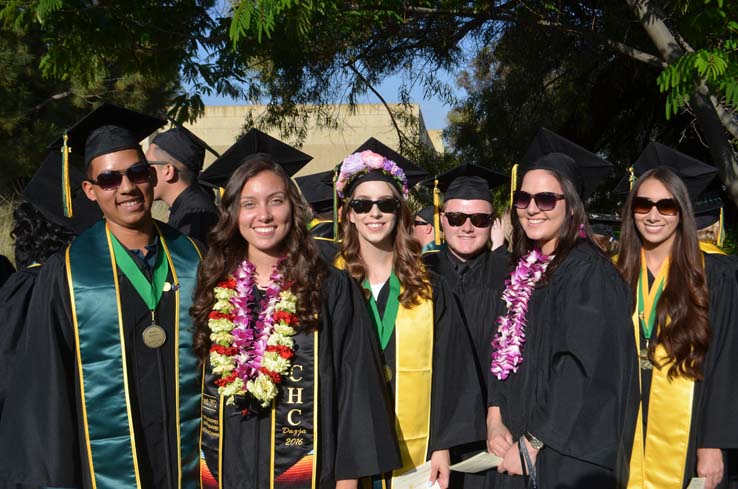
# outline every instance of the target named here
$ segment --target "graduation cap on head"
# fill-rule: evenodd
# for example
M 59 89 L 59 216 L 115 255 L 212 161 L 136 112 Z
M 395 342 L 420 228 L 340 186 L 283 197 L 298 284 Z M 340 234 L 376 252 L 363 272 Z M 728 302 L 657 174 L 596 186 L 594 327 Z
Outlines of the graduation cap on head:
M 164 120 L 147 115 L 108 103 L 104 103 L 70 128 L 50 146 L 50 150 L 61 150 L 62 158 L 62 192 L 64 207 L 64 215 L 71 217 L 72 213 L 71 191 L 69 181 L 70 154 L 83 156 L 85 170 L 92 160 L 99 156 L 129 149 L 140 149 L 139 142 L 147 136 L 165 124 Z
M 178 161 L 183 164 L 197 176 L 202 170 L 206 149 L 217 157 L 221 156 L 192 132 L 181 125 L 177 126 L 164 132 L 157 134 L 151 142 L 169 154 Z
M 521 161 L 519 172 L 521 178 L 528 171 L 536 169 L 543 169 L 551 171 L 571 181 L 580 197 L 584 200 L 592 194 L 601 183 L 612 171 L 614 165 L 595 154 L 545 128 L 541 128 L 531 143 Z M 515 191 L 514 184 L 510 192 Z
M 246 157 L 258 153 L 267 153 L 284 168 L 288 175 L 292 176 L 312 160 L 312 157 L 275 138 L 268 135 L 256 129 L 251 129 L 242 136 L 204 171 L 200 174 L 199 182 L 214 188 L 224 187 L 235 170 L 240 167 Z
M 331 212 L 333 208 L 333 196 L 334 194 L 332 181 L 335 172 L 331 170 L 295 178 L 295 180 L 307 202 L 308 202 L 316 214 L 321 214 Z
M 416 217 L 417 216 L 421 218 L 426 222 L 430 224 L 434 224 L 434 218 L 435 208 L 432 204 L 424 207 L 416 213 Z
M 395 162 L 404 172 L 408 182 L 408 188 L 412 188 L 423 180 L 428 177 L 429 173 L 392 149 L 374 137 L 371 137 L 352 152 L 352 154 L 368 150 L 372 151 L 382 156 L 387 159 Z
M 65 216 L 62 195 L 63 191 L 62 182 L 62 154 L 57 151 L 50 151 L 37 171 L 23 190 L 23 198 L 28 201 L 49 221 L 71 230 L 78 235 L 83 231 L 102 218 L 102 214 L 97 204 L 87 198 L 81 187 L 84 177 L 80 171 L 73 167 L 69 168 L 69 177 L 72 205 L 74 209 L 74 216 L 70 218 Z

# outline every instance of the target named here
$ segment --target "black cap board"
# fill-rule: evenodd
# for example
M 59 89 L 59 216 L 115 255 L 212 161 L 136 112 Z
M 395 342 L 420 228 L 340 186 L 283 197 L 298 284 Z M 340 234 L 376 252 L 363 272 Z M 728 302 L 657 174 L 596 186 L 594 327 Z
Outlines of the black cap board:
M 252 128 L 241 137 L 206 169 L 202 173 L 199 178 L 200 182 L 211 187 L 224 187 L 233 173 L 244 161 L 248 156 L 258 153 L 267 153 L 284 168 L 291 177 L 312 160 L 312 157 L 283 142 L 256 129 Z
M 416 213 L 416 216 L 420 217 L 429 224 L 434 225 L 434 206 L 430 205 L 423 208 Z
M 178 126 L 158 134 L 150 142 L 165 151 L 175 159 L 184 165 L 196 175 L 202 171 L 205 155 L 205 150 L 210 148 L 207 144 L 189 130 L 181 126 Z
M 651 142 L 643 151 L 632 166 L 632 170 L 636 179 L 647 171 L 660 166 L 665 166 L 671 169 L 682 179 L 686 186 L 692 203 L 695 204 L 700 196 L 714 181 L 718 172 L 717 168 L 662 144 L 657 142 Z M 618 184 L 615 189 L 615 193 L 626 194 L 630 191 L 630 176 L 626 175 Z
M 62 154 L 58 151 L 50 151 L 37 171 L 23 190 L 22 197 L 37 208 L 45 218 L 54 223 L 71 230 L 77 235 L 102 218 L 102 214 L 97 204 L 87 198 L 81 187 L 84 177 L 80 171 L 72 167 L 69 171 L 69 175 L 72 204 L 74 208 L 74 214 L 72 218 L 65 217 L 62 195 Z
M 321 214 L 333 211 L 333 188 L 332 181 L 334 173 L 332 170 L 294 178 L 295 180 L 307 202 L 308 202 L 316 214 Z
M 522 182 L 523 175 L 530 170 L 543 169 L 551 171 L 571 181 L 582 199 L 589 197 L 613 170 L 613 165 L 599 156 L 545 128 L 541 128 L 527 150 L 521 161 L 518 182 Z
M 165 120 L 143 114 L 113 104 L 105 103 L 87 115 L 73 126 L 65 131 L 67 138 L 67 145 L 72 157 L 83 154 L 85 168 L 96 157 L 128 149 L 136 149 L 140 148 L 139 142 L 165 124 Z M 59 149 L 64 147 L 64 135 L 52 143 L 50 149 Z
M 444 192 L 444 200 L 447 201 L 453 199 L 476 200 L 484 200 L 492 203 L 491 190 L 508 182 L 508 177 L 500 173 L 481 166 L 469 163 L 465 163 L 455 168 L 441 174 L 435 179 L 427 179 L 423 184 L 432 188 L 436 179 L 438 180 L 438 187 L 441 192 Z

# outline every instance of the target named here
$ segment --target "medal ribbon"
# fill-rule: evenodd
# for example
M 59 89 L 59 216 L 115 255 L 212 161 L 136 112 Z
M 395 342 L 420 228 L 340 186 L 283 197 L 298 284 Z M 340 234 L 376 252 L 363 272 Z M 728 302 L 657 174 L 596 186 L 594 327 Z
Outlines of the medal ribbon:
M 169 272 L 169 267 L 168 260 L 163 259 L 165 254 L 161 249 L 157 254 L 157 259 L 152 275 L 152 282 L 149 281 L 137 265 L 123 246 L 113 234 L 108 231 L 110 237 L 115 258 L 118 266 L 131 283 L 143 301 L 152 312 L 155 311 L 163 293 L 163 287 Z
M 369 308 L 379 335 L 381 348 L 384 350 L 388 344 L 394 330 L 399 307 L 400 284 L 398 279 L 393 270 L 390 275 L 389 282 L 390 291 L 384 315 L 380 317 L 377 304 L 371 292 L 371 287 L 368 279 L 365 279 L 362 285 L 364 288 L 370 291 Z
M 652 287 L 649 288 L 648 279 L 648 270 L 646 262 L 645 252 L 642 248 L 641 253 L 641 272 L 638 284 L 638 315 L 645 339 L 650 342 L 653 331 L 656 315 L 656 306 L 665 286 L 670 264 L 670 259 L 668 256 L 664 261 Z

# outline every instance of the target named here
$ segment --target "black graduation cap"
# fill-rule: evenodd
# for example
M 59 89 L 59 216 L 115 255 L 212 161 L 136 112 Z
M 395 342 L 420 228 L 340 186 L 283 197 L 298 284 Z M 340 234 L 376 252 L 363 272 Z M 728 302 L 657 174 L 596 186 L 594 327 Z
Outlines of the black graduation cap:
M 434 205 L 430 205 L 424 207 L 416 213 L 416 217 L 417 216 L 421 218 L 428 223 L 432 225 L 434 224 Z
M 87 115 L 73 126 L 65 131 L 64 135 L 56 140 L 49 149 L 64 149 L 66 139 L 66 146 L 73 156 L 84 154 L 85 168 L 95 157 L 123 150 L 140 148 L 139 142 L 165 124 L 166 120 L 150 116 L 112 104 L 105 103 Z
M 216 188 L 225 186 L 230 177 L 241 164 L 246 157 L 258 153 L 267 153 L 286 170 L 289 176 L 293 175 L 311 161 L 312 157 L 275 138 L 253 128 L 242 136 L 227 150 L 208 167 L 200 176 L 199 181 L 204 184 Z
M 633 177 L 637 179 L 648 170 L 661 166 L 665 166 L 671 169 L 682 179 L 686 186 L 692 203 L 696 204 L 699 197 L 715 179 L 718 172 L 717 168 L 662 144 L 657 142 L 651 142 L 643 151 L 632 166 Z M 627 194 L 631 189 L 630 175 L 626 175 L 616 186 L 615 193 Z
M 366 150 L 370 150 L 382 156 L 387 159 L 395 162 L 404 172 L 407 179 L 409 189 L 411 189 L 417 184 L 428 177 L 429 173 L 392 149 L 374 137 L 371 137 L 350 154 L 361 152 Z M 350 193 L 347 188 L 346 194 Z
M 23 198 L 31 203 L 45 218 L 54 223 L 71 230 L 77 235 L 102 218 L 102 214 L 97 204 L 88 199 L 81 188 L 85 176 L 73 166 L 69 170 L 70 189 L 74 214 L 72 218 L 65 217 L 62 194 L 62 153 L 57 151 L 50 151 L 37 171 L 23 190 Z
M 333 210 L 333 194 L 334 194 L 332 181 L 334 174 L 332 170 L 294 178 L 307 202 L 310 204 L 314 212 L 318 214 L 330 212 Z
M 570 180 L 574 185 L 581 198 L 585 199 L 591 195 L 605 178 L 612 172 L 613 165 L 595 154 L 545 128 L 540 129 L 522 159 L 519 172 L 522 182 L 522 175 L 528 171 L 535 169 L 544 169 L 552 171 Z
M 457 167 L 439 175 L 436 179 L 430 179 L 426 180 L 425 185 L 432 187 L 435 181 L 438 180 L 438 189 L 443 192 L 445 201 L 453 199 L 478 200 L 493 201 L 489 191 L 508 182 L 508 177 L 498 172 L 470 163 L 464 163 Z
M 211 148 L 202 140 L 189 130 L 179 125 L 178 126 L 156 135 L 151 142 L 169 154 L 188 168 L 197 175 L 202 171 L 206 148 L 217 157 L 221 156 Z

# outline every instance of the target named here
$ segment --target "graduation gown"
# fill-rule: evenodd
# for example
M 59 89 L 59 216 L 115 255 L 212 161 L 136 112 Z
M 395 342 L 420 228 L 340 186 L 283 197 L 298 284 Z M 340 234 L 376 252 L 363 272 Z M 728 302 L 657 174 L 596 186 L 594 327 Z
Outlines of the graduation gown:
M 16 271 L 13 266 L 8 259 L 8 258 L 3 255 L 0 255 L 0 286 L 2 286 L 7 279 Z
M 423 255 L 423 260 L 427 267 L 441 276 L 451 290 L 459 308 L 464 325 L 470 338 L 476 354 L 475 364 L 482 394 L 483 402 L 480 408 L 482 416 L 486 416 L 486 402 L 487 396 L 486 379 L 490 361 L 490 342 L 497 329 L 495 322 L 498 306 L 496 302 L 504 289 L 504 283 L 509 274 L 510 256 L 504 246 L 492 251 L 485 247 L 479 255 L 465 262 L 460 260 L 450 250 L 445 243 L 438 252 L 430 252 Z M 485 473 L 471 474 L 452 472 L 452 487 L 475 488 L 485 486 Z M 452 461 L 465 458 L 486 449 L 486 441 L 481 441 L 456 449 Z
M 2 318 L 2 325 L 0 325 L 0 418 L 2 417 L 3 405 L 14 362 L 17 346 L 21 336 L 35 282 L 41 269 L 40 265 L 23 269 L 11 275 L 10 277 L 0 289 L 0 318 Z
M 53 255 L 41 269 L 31 299 L 24 333 L 19 346 L 0 425 L 0 481 L 25 483 L 29 485 L 72 488 L 92 488 L 85 439 L 75 341 L 64 252 Z M 166 330 L 167 340 L 160 349 L 149 348 L 143 342 L 142 331 L 151 324 L 151 313 L 129 280 L 118 267 L 117 274 L 119 282 L 131 406 L 131 413 L 136 441 L 138 469 L 142 488 L 177 488 L 177 428 L 174 415 L 177 383 L 174 359 L 175 291 L 164 292 L 156 308 L 157 322 Z M 146 273 L 143 262 L 129 252 L 141 269 Z M 183 479 L 196 479 L 197 475 L 184 473 Z M 90 256 L 91 261 L 110 258 Z M 171 268 L 167 280 L 172 283 Z
M 713 254 L 704 254 L 706 279 L 709 293 L 709 306 L 708 313 L 713 335 L 702 368 L 704 380 L 695 382 L 688 448 L 683 482 L 685 488 L 696 474 L 696 448 L 738 449 L 738 424 L 735 420 L 738 409 L 738 309 L 738 282 L 736 278 L 736 257 Z M 652 371 L 640 369 L 642 381 L 643 422 L 647 429 L 649 418 L 659 413 L 648 413 Z M 645 338 L 640 327 L 641 348 L 646 346 Z M 719 487 L 728 487 L 725 477 Z M 649 282 L 654 280 L 649 271 Z
M 323 284 L 318 336 L 318 445 L 314 446 L 317 458 L 316 487 L 323 489 L 335 487 L 336 480 L 358 478 L 394 469 L 400 465 L 400 457 L 391 419 L 387 411 L 378 349 L 370 331 L 369 320 L 360 291 L 345 272 L 330 267 L 329 276 Z M 235 406 L 224 405 L 220 430 L 222 449 L 220 463 L 216 447 L 208 443 L 209 437 L 204 436 L 202 447 L 208 470 L 214 477 L 211 484 L 222 477 L 223 488 L 266 489 L 270 488 L 271 468 L 275 458 L 272 449 L 272 409 L 255 409 L 249 397 L 237 396 Z M 283 380 L 277 400 L 276 437 L 283 431 L 279 427 L 298 426 L 312 432 L 311 417 L 302 411 L 289 424 L 289 409 L 302 407 L 314 400 L 310 394 L 311 389 L 308 385 L 299 397 L 287 389 Z M 300 379 L 310 374 L 301 347 L 314 349 L 314 332 L 300 332 L 294 337 L 297 345 L 292 366 L 301 365 Z M 275 471 L 282 465 L 282 472 L 274 474 L 275 479 L 298 464 L 282 464 L 277 459 Z M 207 384 L 203 404 L 218 391 Z M 204 419 L 204 429 L 218 425 L 217 419 Z M 297 446 L 293 450 L 299 460 L 303 447 Z M 211 384 L 214 376 L 206 375 L 206 383 Z M 208 360 L 205 367 L 208 374 L 211 368 Z M 243 415 L 244 406 L 248 406 L 249 412 Z M 219 464 L 223 474 L 216 473 Z M 206 416 L 212 409 L 204 409 Z M 211 487 L 207 480 L 203 487 Z
M 523 360 L 518 371 L 501 382 L 488 373 L 489 405 L 500 407 L 502 420 L 516 442 L 527 431 L 545 443 L 536 460 L 539 488 L 564 489 L 612 488 L 624 485 L 638 407 L 638 391 L 637 364 L 631 315 L 633 310 L 630 291 L 610 261 L 595 250 L 590 243 L 580 242 L 563 261 L 546 283 L 534 290 L 528 305 L 526 333 L 527 340 L 523 349 Z M 490 471 L 488 485 L 497 488 L 526 488 L 524 478 Z
M 219 219 L 219 214 L 211 195 L 199 185 L 195 183 L 186 188 L 174 201 L 170 209 L 168 224 L 183 233 L 203 243 L 207 242 L 207 234 Z
M 485 425 L 483 413 L 480 408 L 483 404 L 474 358 L 473 349 L 462 323 L 458 308 L 450 291 L 441 277 L 431 272 L 430 274 L 433 292 L 434 334 L 432 366 L 430 426 L 428 449 L 426 459 L 435 451 L 447 449 L 485 439 Z M 397 344 L 396 339 L 397 328 L 412 326 L 396 324 L 389 341 L 382 353 L 382 357 L 386 374 L 389 403 L 387 409 L 394 413 L 395 409 Z M 383 318 L 389 295 L 389 280 L 380 291 L 376 301 L 378 311 Z M 387 474 L 386 479 L 389 487 L 391 474 Z M 372 325 L 376 335 L 377 329 Z

